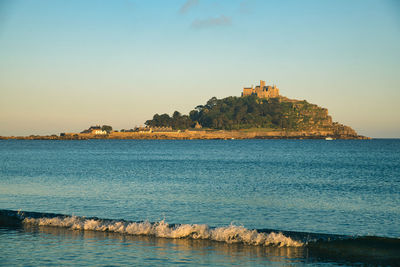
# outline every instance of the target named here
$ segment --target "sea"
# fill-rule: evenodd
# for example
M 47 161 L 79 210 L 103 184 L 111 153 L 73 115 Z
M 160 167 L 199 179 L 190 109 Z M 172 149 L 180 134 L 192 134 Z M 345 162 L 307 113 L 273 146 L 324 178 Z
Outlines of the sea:
M 350 266 L 359 265 L 400 266 L 400 139 L 375 139 L 371 140 L 73 140 L 0 140 L 0 266 L 151 266 L 169 265 L 214 266 Z

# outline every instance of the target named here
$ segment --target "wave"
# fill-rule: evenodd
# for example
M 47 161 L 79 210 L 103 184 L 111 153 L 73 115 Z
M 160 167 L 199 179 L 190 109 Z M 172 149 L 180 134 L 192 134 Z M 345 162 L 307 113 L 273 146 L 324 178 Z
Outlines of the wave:
M 169 224 L 164 220 L 153 223 L 147 221 L 141 222 L 131 222 L 123 220 L 116 220 L 70 216 L 58 214 L 8 211 L 6 216 L 19 220 L 22 224 L 29 225 L 61 227 L 73 230 L 109 232 L 132 235 L 141 235 L 165 238 L 179 239 L 184 238 L 210 240 L 228 243 L 239 243 L 247 245 L 260 246 L 295 247 L 303 246 L 303 243 L 286 236 L 280 232 L 263 233 L 256 230 L 250 230 L 242 226 L 231 225 L 224 227 L 220 227 L 212 228 L 204 224 Z
M 88 217 L 70 216 L 62 214 L 0 210 L 0 226 L 18 227 L 20 226 L 26 229 L 38 228 L 75 230 L 94 233 L 111 233 L 134 236 L 140 236 L 144 238 L 156 237 L 184 240 L 195 240 L 216 241 L 229 244 L 243 244 L 250 248 L 265 248 L 264 253 L 280 255 L 286 252 L 293 253 L 306 261 L 315 261 L 333 262 L 346 264 L 387 265 L 397 265 L 400 260 L 400 238 L 369 236 L 355 236 L 274 230 L 270 229 L 259 229 L 251 230 L 241 226 L 231 225 L 223 227 L 213 227 L 203 224 L 169 224 L 164 220 L 154 223 L 146 221 L 137 222 L 122 220 L 103 219 L 94 217 Z
M 395 238 L 371 236 L 356 236 L 302 232 L 284 231 L 269 229 L 248 229 L 242 226 L 232 225 L 221 227 L 211 227 L 205 224 L 169 224 L 164 220 L 157 222 L 142 221 L 137 222 L 122 220 L 102 219 L 95 217 L 88 217 L 72 216 L 60 214 L 6 210 L 0 210 L 0 225 L 25 225 L 59 227 L 74 230 L 107 232 L 131 235 L 151 236 L 163 238 L 182 239 L 197 239 L 210 240 L 228 243 L 238 243 L 256 246 L 295 247 L 306 247 L 315 250 L 337 249 L 350 250 L 354 248 L 360 251 L 369 248 L 400 251 L 400 238 Z

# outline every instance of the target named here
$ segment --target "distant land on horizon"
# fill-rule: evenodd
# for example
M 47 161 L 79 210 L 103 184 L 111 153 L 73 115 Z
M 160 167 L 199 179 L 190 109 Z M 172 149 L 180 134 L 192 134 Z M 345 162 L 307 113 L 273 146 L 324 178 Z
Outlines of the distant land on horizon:
M 113 130 L 111 126 L 106 125 L 100 126 L 93 126 L 79 133 L 62 133 L 58 136 L 34 136 L 24 137 L 20 139 L 241 139 L 258 138 L 262 139 L 273 138 L 315 138 L 320 139 L 324 138 L 341 139 L 370 139 L 367 137 L 361 136 L 350 127 L 333 121 L 327 109 L 309 103 L 305 100 L 290 99 L 279 94 L 279 89 L 274 85 L 268 87 L 262 79 L 257 87 L 244 87 L 241 97 L 230 96 L 222 99 L 212 98 L 204 105 L 198 105 L 186 115 L 182 115 L 179 111 L 175 111 L 171 116 L 167 114 L 155 114 L 152 119 L 145 122 L 146 127 L 137 127 L 129 130 L 123 129 L 119 131 Z M 11 139 L 14 137 L 0 137 L 4 139 Z
M 360 137 L 357 132 L 348 126 L 333 121 L 327 109 L 309 103 L 305 100 L 294 100 L 280 95 L 279 90 L 275 85 L 271 86 L 265 84 L 265 81 L 261 80 L 259 85 L 255 87 L 243 87 L 242 97 L 228 97 L 221 99 L 214 97 L 207 101 L 206 105 L 199 105 L 187 115 L 182 115 L 176 110 L 171 117 L 167 114 L 155 114 L 152 120 L 146 121 L 146 125 L 152 127 L 169 127 L 176 130 L 184 130 L 192 128 L 200 129 L 204 127 L 208 129 L 219 130 L 238 130 L 259 131 L 263 129 L 271 131 L 302 132 L 309 132 L 309 135 L 333 136 L 336 138 L 341 138 Z

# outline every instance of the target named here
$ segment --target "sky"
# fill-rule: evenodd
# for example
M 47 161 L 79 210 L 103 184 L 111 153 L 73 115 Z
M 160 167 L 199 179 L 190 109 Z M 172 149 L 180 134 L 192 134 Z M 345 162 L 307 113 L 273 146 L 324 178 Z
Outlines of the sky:
M 303 99 L 328 109 L 334 120 L 352 127 L 361 135 L 386 138 L 400 138 L 400 1 L 394 0 L 225 0 L 115 0 L 111 1 L 51 0 L 0 0 L 0 136 L 40 134 L 58 134 L 62 132 L 79 132 L 94 124 L 111 125 L 115 129 L 128 129 L 142 125 L 156 113 L 172 114 L 175 110 L 186 113 L 213 97 L 239 96 L 244 86 L 257 85 L 261 79 L 278 86 L 282 95 L 296 99 Z

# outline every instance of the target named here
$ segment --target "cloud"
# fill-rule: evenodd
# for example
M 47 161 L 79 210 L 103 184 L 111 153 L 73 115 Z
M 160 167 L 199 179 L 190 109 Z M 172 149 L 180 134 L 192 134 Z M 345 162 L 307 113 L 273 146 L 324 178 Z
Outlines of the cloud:
M 183 14 L 189 12 L 187 11 L 198 4 L 198 0 L 187 0 L 181 8 L 180 7 L 179 13 Z
M 201 19 L 197 19 L 193 21 L 192 26 L 194 28 L 205 28 L 219 26 L 230 26 L 232 23 L 232 21 L 230 17 L 227 17 L 223 15 L 221 15 L 221 16 L 213 18 Z
M 248 14 L 252 13 L 254 6 L 254 2 L 251 0 L 243 0 L 240 4 L 240 9 L 239 7 L 240 13 L 246 14 Z

